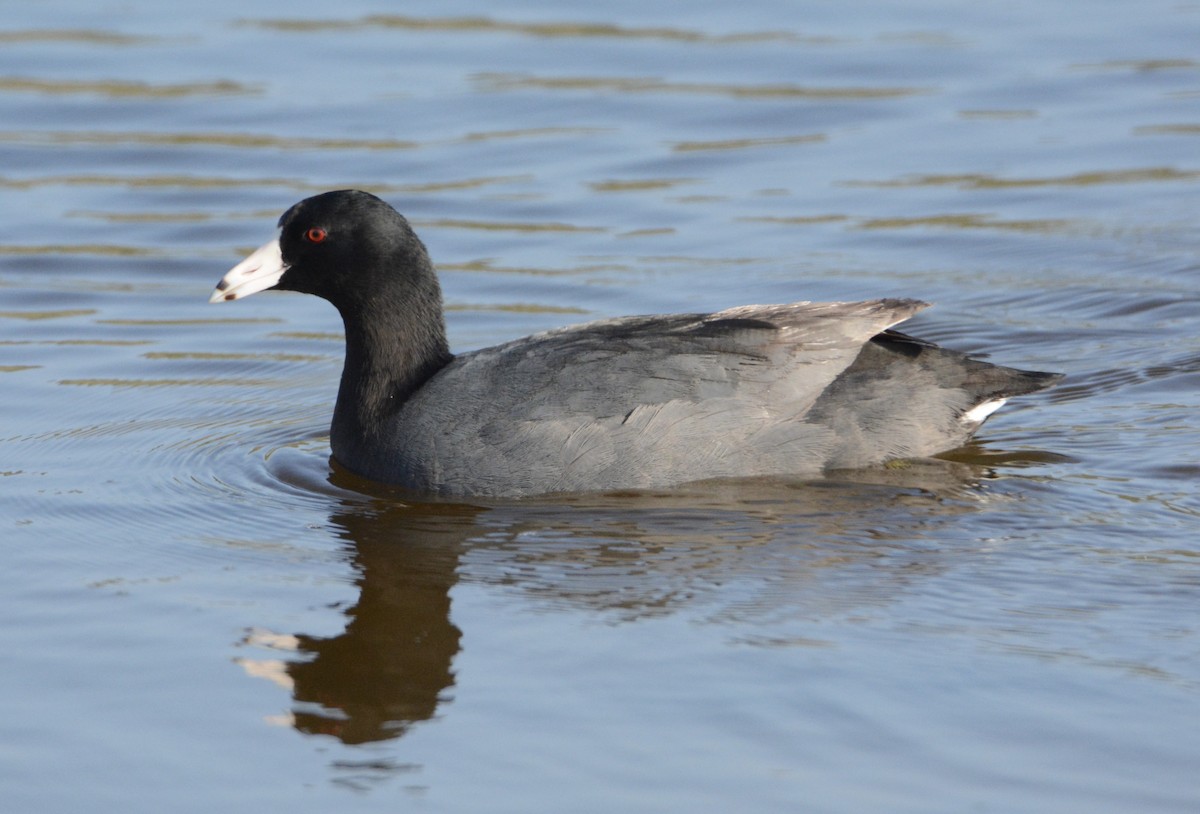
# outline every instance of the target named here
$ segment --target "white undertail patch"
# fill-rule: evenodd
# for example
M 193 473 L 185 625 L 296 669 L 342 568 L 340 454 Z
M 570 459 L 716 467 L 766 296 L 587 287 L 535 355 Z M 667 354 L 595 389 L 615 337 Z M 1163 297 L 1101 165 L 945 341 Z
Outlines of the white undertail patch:
M 982 403 L 964 412 L 961 418 L 964 422 L 975 423 L 981 423 L 994 412 L 999 409 L 1007 402 L 1007 398 L 999 398 Z

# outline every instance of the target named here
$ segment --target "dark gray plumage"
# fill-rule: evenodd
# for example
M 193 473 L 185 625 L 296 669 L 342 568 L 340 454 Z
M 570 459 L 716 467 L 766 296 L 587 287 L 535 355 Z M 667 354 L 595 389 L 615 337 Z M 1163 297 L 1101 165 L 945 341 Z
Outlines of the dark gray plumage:
M 365 477 L 442 495 L 520 496 L 540 493 L 659 487 L 713 478 L 777 475 L 807 476 L 944 451 L 964 443 L 1005 399 L 1049 387 L 1061 376 L 995 366 L 888 329 L 927 305 L 916 300 L 888 299 L 865 302 L 743 306 L 716 313 L 618 318 L 551 331 L 454 357 L 446 345 L 440 288 L 424 247 L 401 215 L 380 199 L 359 191 L 337 191 L 302 200 L 282 216 L 279 242 L 268 243 L 226 274 L 212 301 L 235 299 L 269 287 L 317 294 L 337 306 L 346 328 L 346 358 L 331 429 L 332 454 L 345 467 Z

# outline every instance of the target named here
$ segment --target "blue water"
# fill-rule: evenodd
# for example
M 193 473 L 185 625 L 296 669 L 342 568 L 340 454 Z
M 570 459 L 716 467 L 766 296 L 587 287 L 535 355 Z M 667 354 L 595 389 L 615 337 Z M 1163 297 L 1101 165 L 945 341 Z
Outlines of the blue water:
M 67 1 L 6 5 L 0 29 L 0 644 L 0 805 L 6 811 L 435 811 L 1194 812 L 1199 804 L 1200 419 L 1200 267 L 1196 246 L 1200 176 L 1200 6 L 1167 2 L 967 4 L 633 3 L 212 3 L 201 6 Z M 224 270 L 272 235 L 278 213 L 311 192 L 350 185 L 378 192 L 410 217 L 440 268 L 454 349 L 475 347 L 606 315 L 721 309 L 741 303 L 912 296 L 936 303 L 906 330 L 1016 367 L 1067 372 L 1063 386 L 1006 406 L 968 448 L 944 459 L 817 483 L 765 482 L 509 503 L 429 504 L 349 476 L 329 461 L 327 429 L 341 361 L 340 322 L 326 302 L 280 293 L 215 307 L 205 300 Z

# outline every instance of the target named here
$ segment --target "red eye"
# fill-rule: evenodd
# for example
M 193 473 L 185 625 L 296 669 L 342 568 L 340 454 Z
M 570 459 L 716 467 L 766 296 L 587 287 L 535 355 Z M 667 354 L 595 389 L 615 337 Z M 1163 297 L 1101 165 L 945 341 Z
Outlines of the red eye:
M 314 243 L 320 243 L 327 239 L 327 231 L 320 228 L 311 228 L 305 232 L 304 237 L 307 241 Z

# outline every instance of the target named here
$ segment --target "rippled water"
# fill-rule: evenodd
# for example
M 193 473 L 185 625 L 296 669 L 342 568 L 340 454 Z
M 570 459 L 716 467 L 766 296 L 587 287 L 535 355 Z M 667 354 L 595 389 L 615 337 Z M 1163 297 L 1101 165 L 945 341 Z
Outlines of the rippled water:
M 1200 6 L 1181 2 L 1018 4 L 687 4 L 534 2 L 503 8 L 481 3 L 64 3 L 6 4 L 0 40 L 0 506 L 4 564 L 0 577 L 0 787 L 6 811 L 729 811 L 1195 811 L 1199 804 L 1200 417 L 1200 268 L 1196 246 L 1200 173 Z M 907 325 L 915 334 L 1017 366 L 1067 372 L 1063 386 L 1006 407 L 970 448 L 941 460 L 819 483 L 763 482 L 489 505 L 424 504 L 340 472 L 328 459 L 327 426 L 342 355 L 334 309 L 312 298 L 270 294 L 218 308 L 205 300 L 223 271 L 268 237 L 281 210 L 312 191 L 348 186 L 377 191 L 412 218 L 442 272 L 452 344 L 462 350 L 585 319 L 790 300 L 914 296 L 938 304 Z

